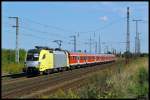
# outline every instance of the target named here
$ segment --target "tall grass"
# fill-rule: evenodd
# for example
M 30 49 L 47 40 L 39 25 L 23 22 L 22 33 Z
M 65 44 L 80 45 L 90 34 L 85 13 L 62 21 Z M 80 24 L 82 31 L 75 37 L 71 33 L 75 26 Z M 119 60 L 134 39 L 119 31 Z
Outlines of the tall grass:
M 125 65 L 125 63 L 119 63 L 114 66 L 113 66 L 110 68 L 104 69 L 94 74 L 92 75 L 94 76 L 89 77 L 87 84 L 88 85 L 83 86 L 75 91 L 76 90 L 68 90 L 71 92 L 67 92 L 60 90 L 50 96 L 47 97 L 50 98 L 98 98 L 96 99 L 103 98 L 138 98 L 147 96 L 148 94 L 149 87 L 148 86 L 148 61 L 147 57 L 141 57 L 139 58 L 130 60 L 130 61 L 129 65 Z M 72 95 L 74 96 L 69 96 Z
M 17 63 L 5 63 L 7 64 L 2 64 L 2 72 L 8 74 L 12 74 L 21 73 L 22 71 L 22 69 L 24 65 L 23 63 L 15 64 Z

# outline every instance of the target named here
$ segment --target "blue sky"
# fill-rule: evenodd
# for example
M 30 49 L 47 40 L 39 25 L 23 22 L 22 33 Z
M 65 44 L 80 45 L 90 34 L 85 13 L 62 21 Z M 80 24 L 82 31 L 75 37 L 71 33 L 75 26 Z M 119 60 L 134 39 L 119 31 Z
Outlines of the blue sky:
M 85 42 L 89 42 L 90 36 L 94 42 L 99 40 L 98 39 L 100 33 L 102 45 L 102 54 L 106 49 L 106 45 L 110 51 L 113 47 L 118 51 L 124 52 L 126 47 L 124 43 L 119 42 L 126 42 L 126 16 L 127 6 L 131 7 L 130 8 L 130 51 L 134 53 L 135 43 L 135 22 L 131 21 L 134 19 L 141 19 L 145 21 L 139 22 L 138 26 L 138 30 L 141 34 L 140 33 L 141 45 L 141 52 L 148 52 L 148 2 L 2 2 L 2 48 L 8 48 L 15 49 L 16 33 L 15 28 L 10 27 L 15 24 L 15 19 L 8 19 L 9 16 L 19 16 L 19 48 L 23 48 L 27 50 L 33 48 L 37 45 L 44 46 L 48 46 L 52 48 L 58 47 L 58 45 L 52 41 L 59 39 L 63 41 L 62 45 L 62 49 L 73 50 L 73 38 L 69 37 L 76 34 L 77 38 L 77 50 L 84 50 L 86 49 L 89 53 L 89 44 L 85 44 Z M 95 53 L 95 44 L 92 44 L 92 53 Z M 94 34 L 95 31 L 95 36 Z

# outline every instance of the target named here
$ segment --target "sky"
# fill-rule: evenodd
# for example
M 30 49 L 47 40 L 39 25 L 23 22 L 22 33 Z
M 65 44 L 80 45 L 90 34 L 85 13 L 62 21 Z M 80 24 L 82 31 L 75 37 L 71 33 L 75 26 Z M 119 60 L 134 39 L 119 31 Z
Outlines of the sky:
M 114 48 L 118 52 L 126 52 L 126 44 L 123 42 L 126 42 L 127 24 L 127 7 L 130 7 L 130 51 L 133 52 L 135 51 L 135 47 L 136 25 L 133 19 L 140 19 L 144 21 L 138 22 L 138 31 L 140 34 L 141 52 L 148 52 L 148 44 L 149 38 L 148 30 L 149 32 L 148 25 L 149 16 L 148 11 L 148 2 L 89 2 L 52 2 L 2 2 L 2 48 L 12 49 L 16 49 L 16 29 L 12 26 L 16 25 L 16 20 L 12 18 L 7 17 L 19 17 L 19 31 L 18 35 L 19 47 L 25 49 L 25 50 L 32 49 L 36 46 L 47 46 L 51 48 L 58 48 L 58 46 L 54 40 L 63 40 L 61 48 L 66 50 L 73 51 L 74 49 L 73 40 L 75 39 L 71 36 L 75 35 L 76 37 L 77 50 L 81 50 L 82 51 L 86 50 L 88 53 L 90 50 L 90 46 L 89 44 L 91 36 L 91 52 L 95 54 L 96 42 L 98 47 L 99 36 L 100 34 L 101 49 L 101 53 L 104 53 L 108 49 L 110 52 Z M 97 51 L 98 53 L 98 48 Z

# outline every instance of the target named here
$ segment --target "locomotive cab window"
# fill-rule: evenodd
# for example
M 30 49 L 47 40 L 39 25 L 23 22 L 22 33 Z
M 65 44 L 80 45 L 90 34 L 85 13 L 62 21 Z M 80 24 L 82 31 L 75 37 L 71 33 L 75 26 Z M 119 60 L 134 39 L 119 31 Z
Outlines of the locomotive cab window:
M 32 49 L 28 51 L 27 55 L 27 59 L 25 60 L 30 61 L 37 61 L 39 57 L 39 52 L 41 51 L 34 49 Z

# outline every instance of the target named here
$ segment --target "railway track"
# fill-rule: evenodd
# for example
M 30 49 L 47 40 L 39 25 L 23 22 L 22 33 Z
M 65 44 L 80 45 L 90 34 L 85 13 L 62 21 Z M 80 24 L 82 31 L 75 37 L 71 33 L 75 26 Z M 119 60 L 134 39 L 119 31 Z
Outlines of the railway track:
M 17 80 L 5 81 L 4 79 L 2 82 L 2 98 L 35 98 L 43 94 L 51 93 L 60 88 L 70 88 L 74 86 L 76 86 L 76 84 L 85 79 L 94 73 L 100 70 L 114 65 L 118 63 L 118 61 L 115 61 L 117 62 L 105 64 L 99 65 L 94 66 L 90 67 L 81 68 L 67 71 L 56 73 L 51 74 L 47 75 L 40 76 L 29 78 L 24 77 L 16 79 Z

